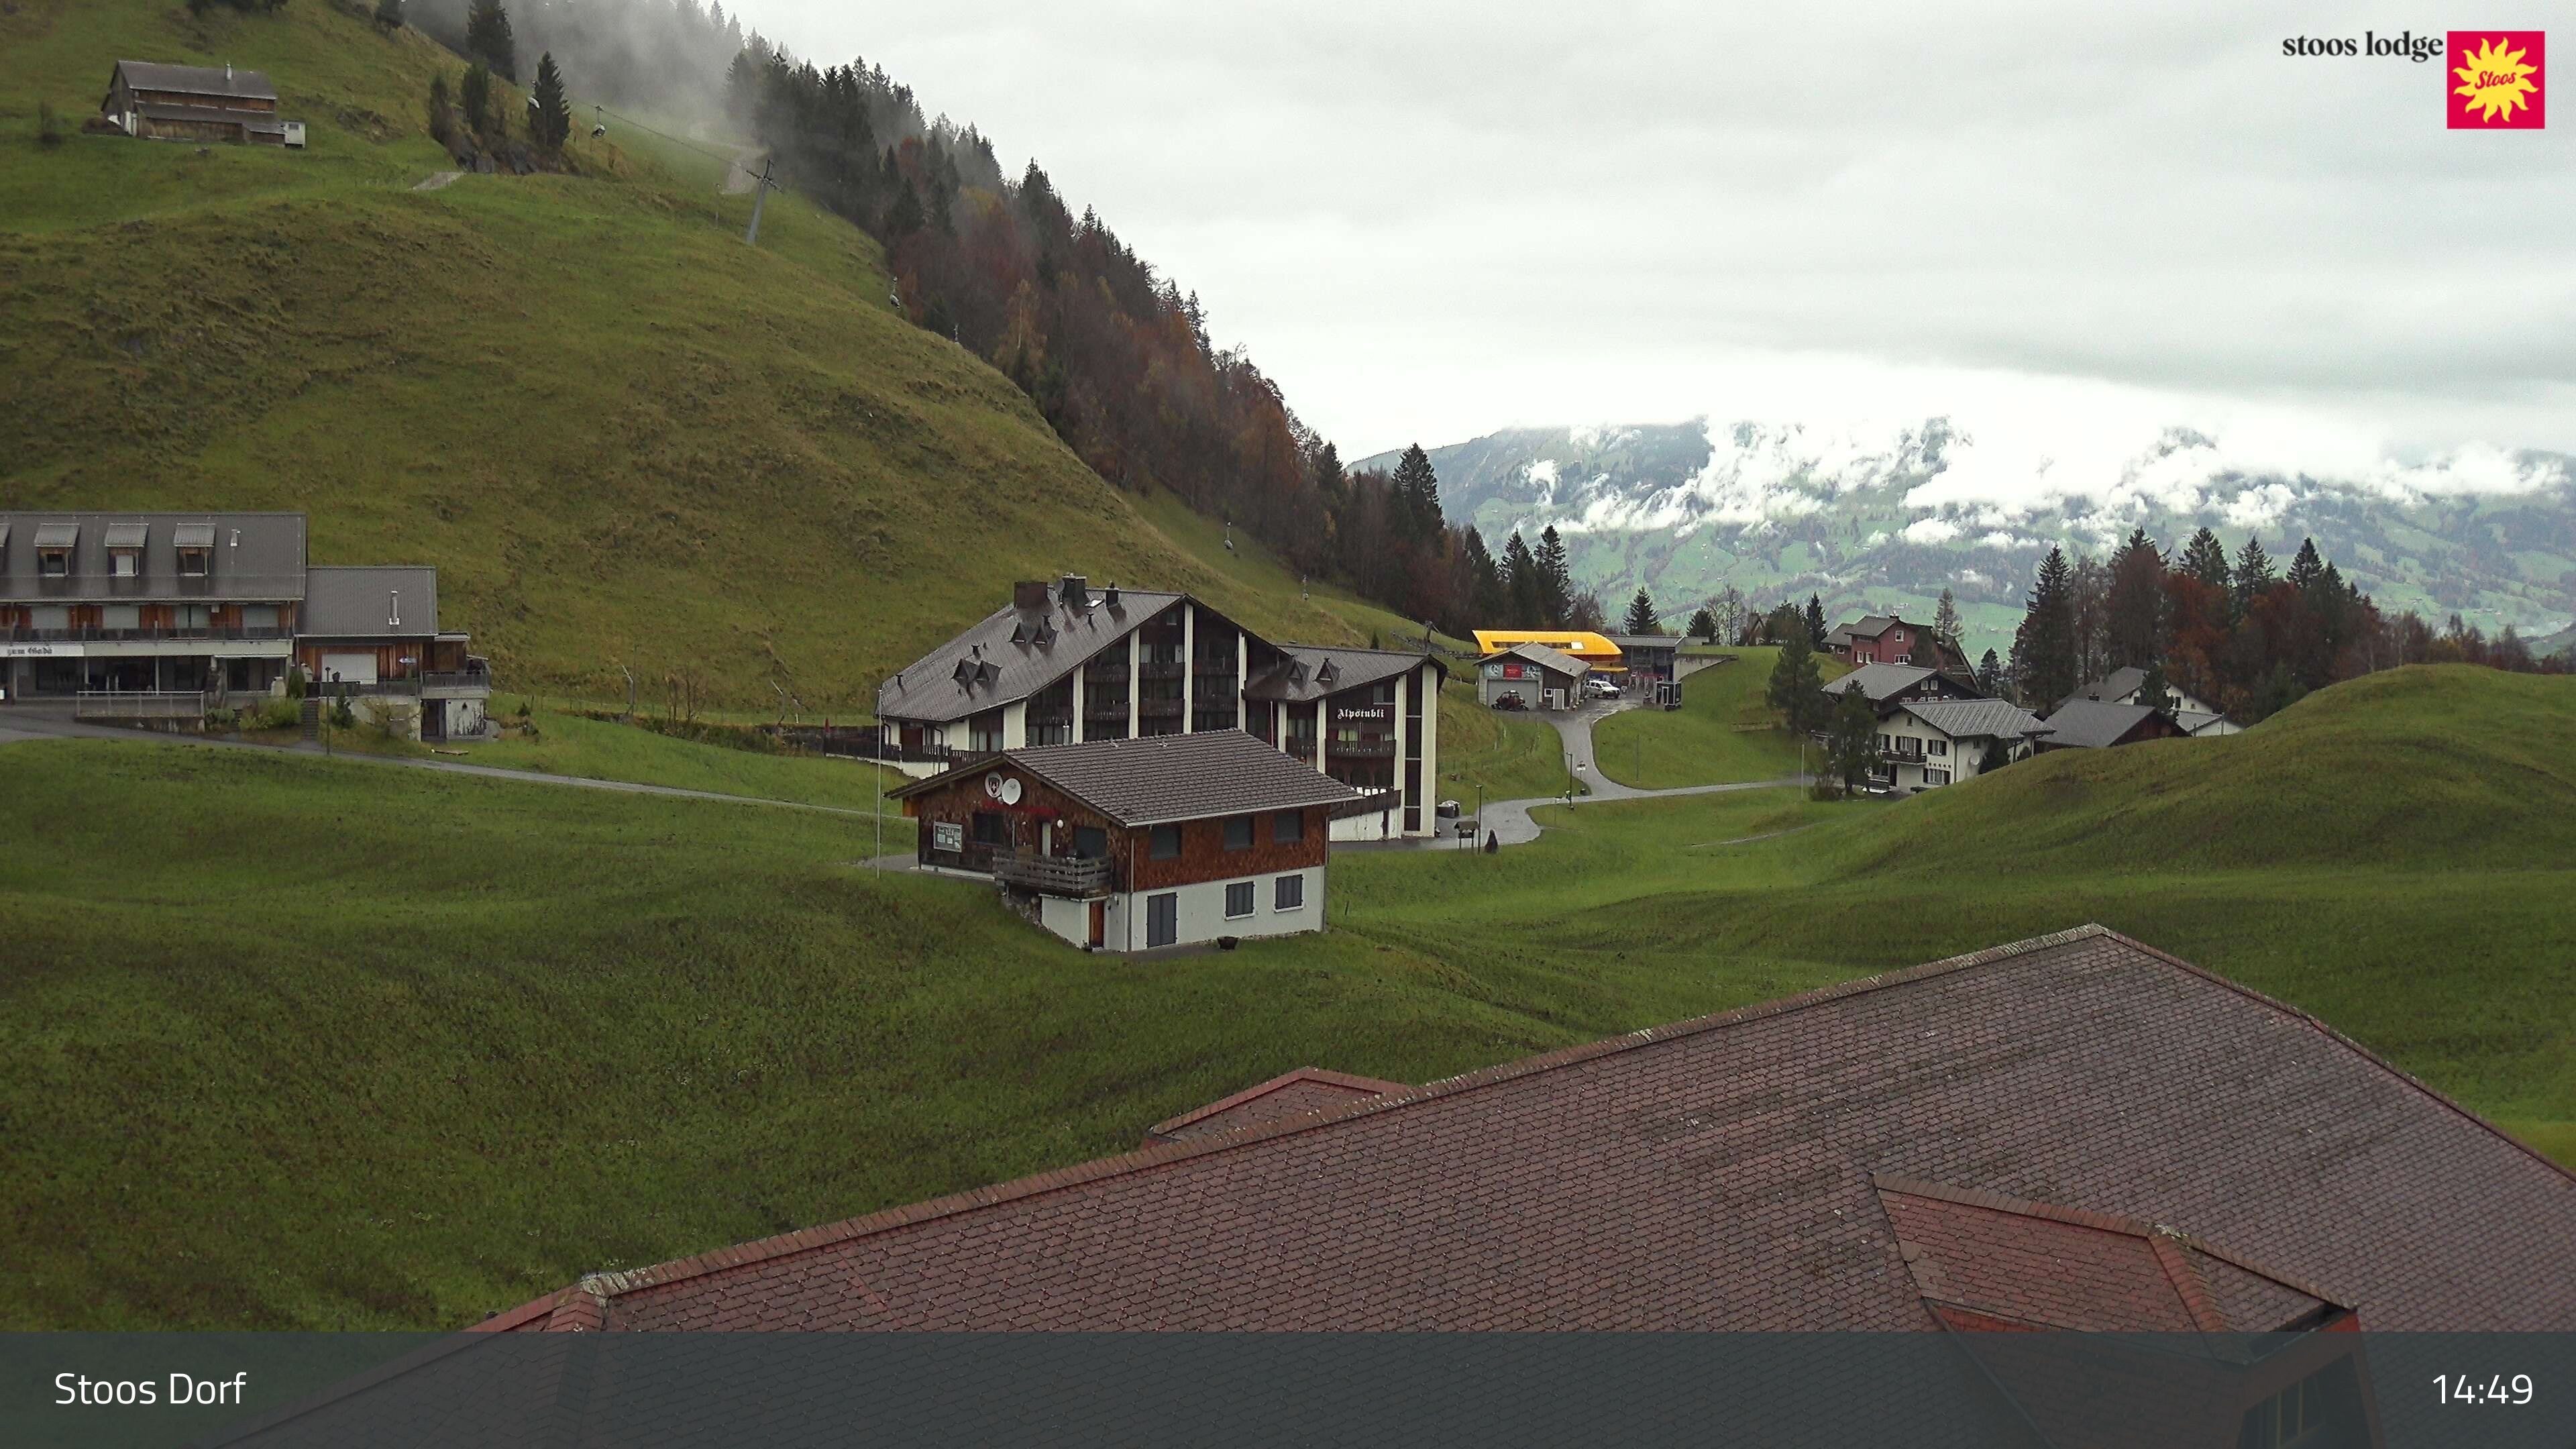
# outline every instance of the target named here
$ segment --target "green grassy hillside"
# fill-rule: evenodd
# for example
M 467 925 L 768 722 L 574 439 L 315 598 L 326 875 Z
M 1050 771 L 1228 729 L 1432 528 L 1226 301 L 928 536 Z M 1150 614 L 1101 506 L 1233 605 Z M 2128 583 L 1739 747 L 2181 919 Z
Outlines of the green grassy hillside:
M 2112 778 L 2084 758 L 2045 759 L 1899 803 L 1817 804 L 1795 789 L 1546 810 L 1542 841 L 1500 853 L 1346 853 L 1335 857 L 1331 934 L 1143 963 L 1082 955 L 1013 919 L 978 885 L 866 872 L 867 820 L 438 776 L 358 763 L 143 743 L 0 744 L 0 926 L 14 970 L 0 974 L 0 1131 L 12 1148 L 0 1203 L 0 1327 L 450 1326 L 570 1280 L 1126 1148 L 1146 1124 L 1304 1062 L 1418 1082 L 1566 1044 L 2098 919 L 2308 1009 L 2542 1148 L 2576 1157 L 2576 860 L 2558 841 L 2568 810 L 2530 763 L 2576 758 L 2576 683 L 2422 668 L 2321 693 L 2223 749 L 2248 752 L 2300 731 L 2321 759 L 2357 748 L 2405 757 L 2461 718 L 2510 725 L 2445 739 L 2469 794 L 2383 768 L 2314 794 L 2249 779 L 2243 803 L 2201 788 L 2216 755 L 2141 746 Z M 2295 809 L 2285 833 L 2348 843 L 2264 862 L 2203 841 L 2197 823 Z M 2177 842 L 2161 849 L 2017 848 L 2075 812 L 2106 836 L 2151 818 Z M 2393 802 L 2480 818 L 2503 847 L 2379 829 Z
M 427 78 L 461 64 L 415 33 L 386 36 L 325 0 L 303 0 L 270 17 L 218 9 L 192 20 L 178 0 L 18 0 L 0 25 L 0 377 L 0 494 L 19 507 L 304 508 L 316 562 L 427 562 L 442 569 L 443 624 L 471 629 L 509 687 L 622 698 L 621 663 L 647 680 L 691 674 L 721 703 L 767 709 L 773 679 L 817 709 L 864 707 L 875 679 L 1004 601 L 1009 580 L 1067 571 L 1190 590 L 1281 637 L 1355 643 L 1402 622 L 1326 589 L 1302 600 L 1280 570 L 1224 554 L 1188 510 L 1121 495 L 1074 459 L 1015 388 L 981 362 L 896 316 L 874 241 L 789 195 L 773 199 L 758 250 L 740 240 L 750 198 L 717 195 L 719 161 L 621 125 L 608 142 L 576 141 L 577 176 L 467 177 L 435 193 L 410 188 L 448 163 L 424 123 Z M 306 153 L 81 137 L 49 150 L 33 142 L 35 106 L 48 100 L 75 125 L 96 107 L 116 58 L 233 63 L 267 71 L 313 138 Z
M 1771 646 L 1748 646 L 1723 651 L 1737 656 L 1734 662 L 1705 669 L 1683 680 L 1683 706 L 1677 710 L 1630 709 L 1596 724 L 1594 738 L 1599 767 L 1614 781 L 1643 789 L 1780 778 L 1796 774 L 1803 758 L 1798 740 L 1782 728 L 1764 696 L 1780 650 Z M 1839 660 L 1818 656 L 1820 678 L 1830 681 L 1848 670 Z

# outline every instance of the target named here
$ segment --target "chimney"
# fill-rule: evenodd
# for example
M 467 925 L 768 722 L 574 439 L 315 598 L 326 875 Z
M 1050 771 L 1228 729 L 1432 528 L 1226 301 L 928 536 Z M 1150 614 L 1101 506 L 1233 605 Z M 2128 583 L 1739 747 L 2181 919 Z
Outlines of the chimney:
M 1048 600 L 1048 588 L 1044 581 L 1019 581 L 1014 584 L 1014 608 L 1021 610 L 1039 610 L 1046 607 Z
M 1061 580 L 1061 598 L 1068 608 L 1086 610 L 1091 607 L 1086 576 L 1067 574 Z
M 228 86 L 234 81 L 234 71 L 231 63 L 228 60 L 225 67 L 225 80 Z
M 399 610 L 399 590 L 389 591 L 389 627 L 398 627 L 401 622 Z
M 1103 601 L 1108 607 L 1117 608 L 1120 602 L 1120 591 L 1117 585 L 1113 584 L 1104 590 Z

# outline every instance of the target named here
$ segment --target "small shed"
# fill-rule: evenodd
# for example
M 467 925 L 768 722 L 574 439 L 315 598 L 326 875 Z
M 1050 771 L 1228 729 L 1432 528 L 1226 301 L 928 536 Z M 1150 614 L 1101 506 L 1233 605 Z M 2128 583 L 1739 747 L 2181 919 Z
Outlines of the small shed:
M 1478 699 L 1490 708 L 1563 709 L 1580 705 L 1582 680 L 1592 671 L 1589 663 L 1543 644 L 1522 642 L 1479 659 Z M 1516 706 L 1502 703 L 1506 698 L 1518 701 Z

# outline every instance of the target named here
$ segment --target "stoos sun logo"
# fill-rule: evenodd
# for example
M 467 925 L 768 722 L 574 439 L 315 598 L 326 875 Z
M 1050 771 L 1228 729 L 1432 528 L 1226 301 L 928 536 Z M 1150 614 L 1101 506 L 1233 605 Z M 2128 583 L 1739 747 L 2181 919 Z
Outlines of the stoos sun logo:
M 2446 75 L 2448 128 L 2469 130 L 2542 129 L 2545 124 L 2544 32 L 2534 31 L 2449 31 Z

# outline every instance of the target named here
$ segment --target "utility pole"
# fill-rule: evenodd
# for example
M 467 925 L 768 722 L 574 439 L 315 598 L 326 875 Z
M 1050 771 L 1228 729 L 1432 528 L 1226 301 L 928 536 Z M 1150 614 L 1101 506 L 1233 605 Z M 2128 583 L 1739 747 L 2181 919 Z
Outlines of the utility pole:
M 756 246 L 766 197 L 769 191 L 777 186 L 772 176 L 774 164 L 773 158 L 763 157 L 763 167 L 755 187 L 755 205 L 746 235 L 746 244 Z
M 882 842 L 883 757 L 885 752 L 884 719 L 882 712 L 883 680 L 875 690 L 877 742 L 872 808 L 875 830 L 875 846 L 871 858 L 871 872 L 881 872 Z

